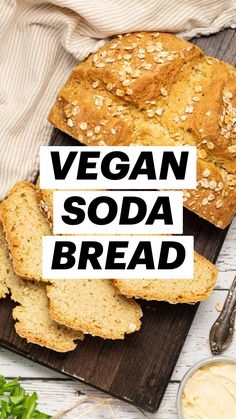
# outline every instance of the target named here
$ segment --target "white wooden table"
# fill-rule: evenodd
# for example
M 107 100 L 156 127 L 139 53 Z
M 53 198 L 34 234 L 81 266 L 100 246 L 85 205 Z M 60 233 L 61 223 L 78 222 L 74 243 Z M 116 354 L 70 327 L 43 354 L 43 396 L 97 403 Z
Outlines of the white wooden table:
M 209 300 L 201 304 L 194 321 L 177 364 L 170 383 L 158 412 L 153 415 L 144 413 L 146 417 L 158 419 L 177 419 L 176 404 L 176 396 L 179 382 L 188 368 L 198 361 L 211 355 L 209 347 L 209 333 L 210 327 L 218 315 L 216 308 L 216 303 L 223 303 L 227 294 L 227 291 L 231 284 L 236 273 L 236 218 L 232 224 L 218 259 L 217 264 L 219 270 L 219 274 L 215 289 Z M 79 399 L 77 392 L 79 391 L 83 393 L 101 398 L 108 397 L 103 393 L 80 382 L 76 382 L 27 360 L 9 351 L 0 349 L 0 373 L 8 378 L 22 376 L 21 382 L 27 391 L 37 391 L 40 399 L 40 407 L 42 411 L 52 415 L 65 408 L 76 403 Z M 115 399 L 111 404 L 115 412 L 116 416 L 105 406 L 100 409 L 90 413 L 82 417 L 93 419 L 118 417 L 116 418 L 138 419 L 145 416 L 134 407 L 130 405 Z M 236 357 L 236 334 L 234 341 L 225 353 L 227 355 Z M 75 410 L 64 417 L 69 418 L 75 418 L 79 417 L 79 412 Z M 93 405 L 89 401 L 83 408 Z

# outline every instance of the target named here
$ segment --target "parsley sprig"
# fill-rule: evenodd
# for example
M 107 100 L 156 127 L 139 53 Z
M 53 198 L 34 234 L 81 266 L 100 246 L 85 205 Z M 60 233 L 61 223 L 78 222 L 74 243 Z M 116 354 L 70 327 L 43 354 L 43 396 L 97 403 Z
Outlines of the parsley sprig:
M 40 412 L 36 409 L 38 397 L 35 391 L 32 395 L 27 394 L 24 390 L 19 383 L 19 379 L 17 378 L 11 381 L 7 382 L 3 376 L 0 376 L 0 419 L 50 419 L 49 415 Z

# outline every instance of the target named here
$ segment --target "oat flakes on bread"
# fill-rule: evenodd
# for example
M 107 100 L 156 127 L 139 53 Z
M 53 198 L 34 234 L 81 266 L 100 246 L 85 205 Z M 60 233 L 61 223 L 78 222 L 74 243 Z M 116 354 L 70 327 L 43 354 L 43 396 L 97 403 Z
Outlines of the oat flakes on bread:
M 61 280 L 53 281 L 53 284 L 47 286 L 47 294 L 50 301 L 50 310 L 51 318 L 60 323 L 77 330 L 81 330 L 86 333 L 106 339 L 123 339 L 125 335 L 132 333 L 140 329 L 141 325 L 142 310 L 138 303 L 133 300 L 128 299 L 117 291 L 111 280 L 103 279 L 87 279 L 85 280 L 80 279 L 76 280 Z
M 44 189 L 40 189 L 40 178 L 38 178 L 36 185 L 36 195 L 38 202 L 38 204 L 49 224 L 51 229 L 53 228 L 53 192 L 56 190 Z M 78 192 L 78 191 L 79 190 L 75 191 Z
M 205 300 L 208 298 L 212 291 L 217 278 L 217 268 L 210 262 L 202 256 L 195 252 L 194 257 L 194 277 L 192 280 L 188 279 L 155 279 L 151 280 L 141 279 L 131 279 L 113 280 L 114 283 L 122 294 L 128 297 L 134 297 L 149 300 L 166 301 L 170 303 L 194 303 Z
M 36 196 L 36 190 L 34 184 L 27 182 L 19 182 L 13 187 L 8 196 L 0 205 L 0 218 L 2 222 L 7 244 L 12 257 L 14 269 L 17 274 L 25 279 L 32 280 L 42 281 L 42 263 L 41 259 L 42 245 L 42 237 L 45 235 L 51 235 L 51 230 L 44 216 L 39 208 Z
M 236 211 L 236 74 L 234 67 L 206 55 L 195 45 L 169 34 L 143 33 L 119 36 L 101 48 L 73 70 L 66 84 L 59 93 L 57 100 L 51 111 L 49 118 L 52 124 L 81 142 L 88 145 L 196 145 L 198 157 L 198 189 L 185 191 L 184 198 L 186 207 L 220 228 L 225 228 L 231 221 Z
M 0 226 L 0 297 L 5 297 L 9 292 L 12 300 L 19 304 L 18 306 L 13 309 L 13 318 L 16 320 L 15 327 L 17 334 L 23 338 L 27 339 L 28 342 L 37 344 L 59 352 L 66 352 L 75 349 L 76 345 L 75 340 L 83 339 L 83 333 L 73 330 L 58 324 L 50 318 L 48 301 L 45 284 L 25 281 L 15 274 L 10 259 L 3 233 L 1 225 Z
M 43 213 L 47 220 L 51 229 L 52 229 L 53 225 L 53 190 L 41 189 L 40 190 L 39 181 L 39 177 L 36 186 L 36 195 L 39 207 Z

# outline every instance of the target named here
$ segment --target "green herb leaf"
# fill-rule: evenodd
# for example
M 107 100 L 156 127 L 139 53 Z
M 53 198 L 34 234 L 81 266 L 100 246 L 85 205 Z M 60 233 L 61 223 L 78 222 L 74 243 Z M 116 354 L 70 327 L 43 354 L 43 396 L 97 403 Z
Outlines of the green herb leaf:
M 19 383 L 19 379 L 17 378 L 8 382 L 6 380 L 3 376 L 0 376 L 0 419 L 50 419 L 50 416 L 41 412 L 36 409 L 37 405 L 38 397 L 36 391 L 31 395 L 27 394 L 23 388 Z

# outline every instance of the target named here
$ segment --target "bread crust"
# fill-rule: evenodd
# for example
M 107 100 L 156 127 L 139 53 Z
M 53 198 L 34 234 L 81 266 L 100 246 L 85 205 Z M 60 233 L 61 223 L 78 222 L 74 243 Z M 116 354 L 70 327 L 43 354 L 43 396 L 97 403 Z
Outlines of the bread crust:
M 81 335 L 81 327 L 87 333 L 107 339 L 123 339 L 126 333 L 131 333 L 140 329 L 142 312 L 138 303 L 118 294 L 111 280 L 91 280 L 79 280 L 64 280 L 50 281 L 51 285 L 46 288 L 50 303 L 50 320 L 58 323 L 62 329 L 65 325 L 65 331 L 71 330 L 75 336 Z M 35 265 L 40 267 L 36 272 L 38 281 L 42 282 L 41 270 L 41 242 L 42 236 L 51 234 L 50 228 L 44 216 L 40 210 L 36 198 L 36 193 L 43 210 L 47 209 L 47 214 L 53 214 L 52 191 L 41 190 L 26 182 L 16 184 L 5 201 L 1 204 L 0 213 L 9 247 L 12 254 L 15 272 L 28 279 L 35 281 L 34 270 Z M 31 334 L 22 321 L 17 326 L 17 331 L 22 337 L 26 337 L 37 344 L 43 344 L 43 336 L 36 333 Z M 13 313 L 18 321 L 25 310 L 17 307 Z M 28 226 L 26 216 L 30 214 L 31 223 L 35 221 L 32 239 L 31 234 L 32 226 Z M 43 299 L 41 287 L 46 284 L 37 283 L 39 295 Z M 89 306 L 83 310 L 84 294 Z M 106 311 L 111 310 L 110 317 L 106 320 Z M 32 253 L 32 244 L 37 250 L 37 254 Z M 83 294 L 84 286 L 88 287 L 88 293 Z M 74 342 L 68 339 L 70 349 Z M 19 213 L 19 207 L 22 211 L 23 206 L 23 214 Z M 20 237 L 18 228 L 21 223 Z M 27 202 L 22 202 L 27 196 Z M 27 284 L 28 289 L 33 284 Z M 14 209 L 18 213 L 16 218 L 15 214 Z M 23 247 L 22 240 L 26 240 Z M 63 283 L 64 288 L 60 288 Z M 68 344 L 64 341 L 63 345 Z
M 56 323 L 50 318 L 49 307 L 46 291 L 46 285 L 41 283 L 25 281 L 15 274 L 12 265 L 7 248 L 2 227 L 0 226 L 0 297 L 4 298 L 6 294 L 10 294 L 11 300 L 15 301 L 19 305 L 12 310 L 13 317 L 16 321 L 15 325 L 15 329 L 18 335 L 25 339 L 30 343 L 34 343 L 59 352 L 65 352 L 73 350 L 77 345 L 74 340 L 83 340 L 83 332 L 73 330 Z M 1 293 L 1 289 L 4 284 L 4 293 Z
M 40 209 L 43 213 L 48 222 L 51 229 L 52 229 L 53 225 L 53 191 L 44 189 L 42 191 L 39 187 L 39 182 L 37 182 L 36 187 L 36 195 L 38 203 Z
M 40 210 L 39 210 L 35 194 L 35 186 L 29 182 L 18 182 L 11 190 L 8 196 L 0 205 L 0 218 L 2 222 L 6 240 L 13 262 L 14 269 L 17 275 L 21 276 L 23 278 L 34 281 L 43 281 L 42 276 L 41 263 L 40 266 L 35 265 L 35 261 L 33 256 L 35 251 L 41 252 L 41 245 L 38 239 L 45 235 L 51 235 L 51 231 L 49 226 Z M 27 242 L 25 256 L 27 256 L 28 262 L 26 264 L 26 257 L 22 256 L 24 252 L 24 244 L 20 232 L 23 233 Z M 33 231 L 32 231 L 35 225 L 37 228 Z M 30 262 L 32 269 L 28 266 Z M 23 219 L 20 220 L 22 214 Z M 39 232 L 39 225 L 41 229 Z M 28 241 L 30 241 L 30 248 Z
M 116 38 L 103 47 L 95 54 L 91 54 L 88 59 L 73 70 L 66 84 L 61 90 L 49 116 L 50 122 L 82 143 L 88 145 L 196 145 L 198 154 L 198 192 L 186 191 L 184 206 L 220 228 L 225 228 L 231 221 L 236 211 L 236 70 L 231 66 L 206 55 L 195 45 L 169 34 L 146 33 L 142 32 Z M 203 166 L 211 169 L 211 179 L 215 184 L 214 193 L 201 185 L 201 170 Z
M 195 274 L 193 280 L 185 279 L 169 279 L 160 280 L 162 279 L 148 280 L 143 279 L 127 280 L 114 280 L 113 282 L 120 292 L 127 297 L 133 297 L 148 300 L 166 301 L 173 304 L 180 303 L 184 303 L 193 304 L 207 299 L 212 291 L 217 278 L 218 271 L 214 265 L 202 256 L 195 252 L 194 259 Z
M 195 275 L 192 283 L 190 280 L 158 280 L 160 279 L 152 280 L 137 279 L 135 280 L 114 280 L 113 283 L 119 290 L 123 294 L 128 298 L 133 297 L 149 300 L 167 301 L 171 303 L 195 303 L 207 299 L 212 291 L 217 278 L 218 269 L 205 258 L 196 252 L 194 252 L 194 257 Z M 52 214 L 53 210 L 52 190 L 42 190 L 37 193 L 41 201 L 43 198 L 44 205 L 47 209 L 47 214 Z M 63 323 L 61 315 L 58 316 L 52 300 L 51 309 L 52 316 L 55 320 Z M 187 286 L 182 295 L 181 293 L 181 283 Z M 67 319 L 65 325 L 73 328 L 73 319 L 71 324 Z M 206 187 L 204 193 L 201 197 L 202 200 L 207 192 Z M 168 291 L 168 284 L 169 284 L 173 287 Z M 85 331 L 84 325 L 81 325 L 81 330 Z M 50 294 L 51 289 L 49 285 L 48 290 Z M 204 171 L 206 167 L 199 168 Z M 230 205 L 230 199 L 227 204 Z M 209 183 L 212 181 L 209 178 Z M 193 191 L 197 194 L 198 192 Z

